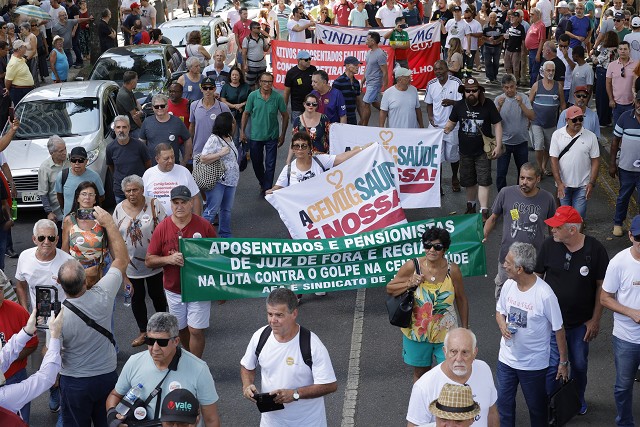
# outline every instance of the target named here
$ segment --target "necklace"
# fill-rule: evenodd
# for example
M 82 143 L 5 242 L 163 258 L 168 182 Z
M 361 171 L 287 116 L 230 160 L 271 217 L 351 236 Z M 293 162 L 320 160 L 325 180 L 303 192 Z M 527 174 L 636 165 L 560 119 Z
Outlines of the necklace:
M 430 282 L 435 283 L 436 281 L 436 275 L 439 271 L 440 269 L 439 265 L 434 267 L 429 265 L 428 261 L 425 260 L 425 264 L 426 270 L 429 276 L 426 277 L 428 277 Z

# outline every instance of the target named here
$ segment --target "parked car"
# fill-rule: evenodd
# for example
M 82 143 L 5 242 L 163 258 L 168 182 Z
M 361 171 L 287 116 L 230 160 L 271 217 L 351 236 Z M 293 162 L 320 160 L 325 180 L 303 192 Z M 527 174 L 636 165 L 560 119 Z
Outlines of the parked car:
M 125 71 L 134 70 L 138 75 L 138 83 L 134 93 L 141 105 L 150 102 L 153 95 L 164 92 L 168 93 L 168 87 L 179 75 L 185 68 L 183 56 L 174 46 L 166 44 L 157 45 L 136 45 L 112 48 L 104 52 L 94 65 L 89 75 L 89 80 L 107 80 L 114 81 L 121 86 L 123 82 L 123 75 Z
M 38 171 L 41 164 L 49 155 L 47 143 L 50 136 L 57 135 L 64 139 L 68 153 L 76 146 L 83 146 L 88 154 L 88 167 L 99 174 L 105 186 L 107 204 L 113 204 L 112 178 L 106 164 L 106 146 L 115 139 L 111 126 L 116 115 L 115 98 L 119 87 L 114 81 L 88 81 L 54 84 L 40 87 L 33 90 L 21 100 L 15 109 L 15 117 L 21 122 L 14 138 L 4 152 L 11 170 L 17 190 L 18 207 L 22 208 L 41 207 L 41 202 L 38 193 Z M 3 134 L 7 132 L 9 124 L 6 124 Z
M 234 7 L 232 0 L 220 1 L 215 1 L 211 0 L 210 3 L 211 15 L 221 17 L 227 23 L 227 15 Z M 240 0 L 240 7 L 247 7 L 248 19 L 253 20 L 257 20 L 261 6 L 261 0 Z M 271 0 L 275 7 L 277 1 Z
M 238 48 L 235 36 L 225 21 L 219 17 L 197 17 L 168 21 L 160 24 L 158 28 L 162 31 L 163 36 L 171 40 L 171 44 L 179 50 L 186 59 L 185 48 L 188 42 L 188 34 L 195 30 L 200 31 L 202 36 L 202 45 L 213 57 L 214 53 L 217 49 L 224 49 L 226 53 L 226 58 L 225 63 L 230 66 L 236 58 L 236 52 Z

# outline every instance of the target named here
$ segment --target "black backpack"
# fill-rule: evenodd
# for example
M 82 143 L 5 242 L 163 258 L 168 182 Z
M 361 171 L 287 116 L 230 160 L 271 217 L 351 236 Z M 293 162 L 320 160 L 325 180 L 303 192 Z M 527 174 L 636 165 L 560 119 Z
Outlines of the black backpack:
M 301 353 L 303 357 L 304 362 L 311 370 L 313 365 L 311 350 L 311 334 L 309 330 L 301 326 L 300 327 L 299 341 Z M 258 358 L 264 346 L 272 331 L 272 327 L 268 326 L 262 331 L 255 352 L 256 358 Z

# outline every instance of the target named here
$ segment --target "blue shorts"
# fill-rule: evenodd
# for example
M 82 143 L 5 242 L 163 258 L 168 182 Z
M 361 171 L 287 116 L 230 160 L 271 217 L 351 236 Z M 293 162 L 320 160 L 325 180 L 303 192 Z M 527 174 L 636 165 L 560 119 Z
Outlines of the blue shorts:
M 443 349 L 443 343 L 418 342 L 410 340 L 403 334 L 403 356 L 404 362 L 408 365 L 416 367 L 429 367 L 433 365 L 432 360 L 435 355 L 436 364 L 439 364 L 445 360 Z
M 381 89 L 381 85 L 379 84 L 369 85 L 367 82 L 366 91 L 363 97 L 363 102 L 369 104 L 373 103 L 374 102 L 378 102 Z

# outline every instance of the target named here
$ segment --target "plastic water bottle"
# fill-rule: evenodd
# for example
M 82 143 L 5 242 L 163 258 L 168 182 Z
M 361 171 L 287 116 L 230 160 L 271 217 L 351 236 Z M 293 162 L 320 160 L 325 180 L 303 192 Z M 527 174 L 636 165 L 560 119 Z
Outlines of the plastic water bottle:
M 143 385 L 140 383 L 130 389 L 123 398 L 121 402 L 116 406 L 116 411 L 125 418 L 128 415 L 136 400 L 141 396 L 142 392 Z M 127 404 L 123 403 L 126 402 Z
M 126 284 L 125 286 L 124 297 L 124 306 L 127 307 L 131 306 L 131 286 L 130 284 Z
M 513 322 L 508 322 L 507 325 L 508 330 L 511 334 L 511 338 L 505 340 L 505 343 L 507 347 L 511 347 L 513 344 L 513 340 L 518 330 L 517 325 Z
M 11 211 L 11 215 L 12 221 L 16 221 L 17 219 L 18 204 L 16 199 L 13 199 L 12 204 Z

